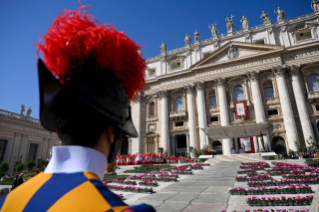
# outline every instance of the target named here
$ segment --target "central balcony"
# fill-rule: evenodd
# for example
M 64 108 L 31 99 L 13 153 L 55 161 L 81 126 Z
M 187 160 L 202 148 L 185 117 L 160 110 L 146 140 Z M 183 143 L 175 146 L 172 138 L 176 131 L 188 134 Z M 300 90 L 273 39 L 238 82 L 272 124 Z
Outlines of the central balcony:
M 171 111 L 169 117 L 172 119 L 183 119 L 187 117 L 187 111 L 181 110 L 183 111 Z

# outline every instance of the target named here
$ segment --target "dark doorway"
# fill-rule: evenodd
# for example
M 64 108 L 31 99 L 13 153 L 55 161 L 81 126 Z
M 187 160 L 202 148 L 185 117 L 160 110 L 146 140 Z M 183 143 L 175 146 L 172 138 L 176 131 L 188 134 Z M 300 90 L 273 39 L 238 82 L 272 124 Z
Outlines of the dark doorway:
M 31 143 L 29 149 L 27 160 L 30 160 L 37 161 L 37 157 L 36 159 L 38 148 L 38 144 Z
M 222 155 L 223 153 L 222 149 L 222 145 L 220 141 L 213 141 L 212 146 L 214 151 L 215 150 L 217 153 L 218 154 Z
M 128 153 L 128 145 L 129 145 L 128 141 L 128 137 L 125 137 L 122 141 L 121 149 L 120 154 L 122 155 L 123 154 L 127 155 Z
M 277 154 L 286 154 L 287 152 L 285 141 L 282 137 L 278 136 L 276 137 L 274 137 L 271 142 L 271 149 Z
M 6 140 L 2 140 L 1 138 L 0 143 L 0 161 L 1 163 L 4 159 L 6 149 L 7 145 L 8 142 Z
M 176 152 L 175 156 L 177 157 L 181 156 L 183 157 L 187 157 L 187 144 L 186 135 L 177 135 L 176 138 Z

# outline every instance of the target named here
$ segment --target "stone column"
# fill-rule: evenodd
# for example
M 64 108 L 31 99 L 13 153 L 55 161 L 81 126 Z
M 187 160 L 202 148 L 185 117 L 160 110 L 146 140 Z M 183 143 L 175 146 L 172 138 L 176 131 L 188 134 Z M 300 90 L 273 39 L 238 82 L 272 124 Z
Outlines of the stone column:
M 305 141 L 309 139 L 309 137 L 315 138 L 312 127 L 309 115 L 307 110 L 306 101 L 301 85 L 299 74 L 300 67 L 298 66 L 293 66 L 289 68 L 291 74 L 292 80 L 293 89 L 297 106 L 300 119 L 304 137 Z M 307 142 L 306 141 L 306 146 L 308 146 Z
M 225 83 L 225 79 L 219 78 L 216 81 L 218 89 L 218 93 L 219 105 L 220 113 L 221 127 L 230 125 L 229 119 L 228 108 L 227 98 L 226 94 Z M 223 154 L 225 155 L 229 155 L 231 154 L 232 140 L 231 138 L 224 138 L 223 141 Z
M 132 138 L 132 154 L 136 154 L 137 152 L 141 152 L 141 143 L 143 139 L 142 140 L 141 129 L 141 99 L 142 98 L 138 97 L 132 101 L 132 109 L 131 113 L 134 125 L 138 133 L 138 137 L 136 138 Z
M 207 127 L 206 114 L 205 102 L 204 93 L 204 83 L 202 82 L 198 82 L 196 83 L 197 93 L 197 107 L 198 111 L 199 127 L 200 148 L 201 150 L 206 144 L 206 133 L 202 130 L 200 129 L 204 129 Z
M 259 82 L 258 75 L 259 77 L 259 72 L 255 71 L 251 71 L 253 72 L 248 72 L 246 73 L 251 83 L 251 88 L 253 100 L 256 123 L 265 123 L 266 121 L 265 111 L 263 105 L 262 96 L 260 90 Z M 269 143 L 270 145 L 270 142 L 267 136 L 268 135 L 263 135 L 264 144 L 268 144 L 270 150 L 270 148 Z
M 160 91 L 159 93 L 159 97 L 161 101 L 161 110 L 162 108 L 161 115 L 161 139 L 164 150 L 164 153 L 166 150 L 168 154 L 172 154 L 170 152 L 169 141 L 169 137 L 168 133 L 169 129 L 168 123 L 169 125 L 168 118 L 168 106 L 167 93 L 169 93 L 165 90 L 166 91 Z
M 296 151 L 295 141 L 299 142 L 296 125 L 293 112 L 289 95 L 287 88 L 287 86 L 285 76 L 285 67 L 283 66 L 279 66 L 277 67 L 273 67 L 272 70 L 273 74 L 275 75 L 277 84 L 281 107 L 286 133 L 287 141 L 288 145 L 287 150 L 291 149 L 292 150 Z
M 196 140 L 196 134 L 195 117 L 195 113 L 193 101 L 194 97 L 193 92 L 193 85 L 189 85 L 185 87 L 185 88 L 187 92 L 187 105 L 188 117 L 189 135 L 189 145 L 193 147 L 194 148 L 198 149 L 198 146 Z

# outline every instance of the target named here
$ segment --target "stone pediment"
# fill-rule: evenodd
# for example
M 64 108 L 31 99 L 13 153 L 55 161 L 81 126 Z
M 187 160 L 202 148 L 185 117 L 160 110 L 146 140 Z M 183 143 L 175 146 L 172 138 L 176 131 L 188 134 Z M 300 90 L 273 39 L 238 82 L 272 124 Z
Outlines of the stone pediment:
M 191 67 L 193 69 L 198 69 L 207 67 L 219 64 L 227 63 L 240 60 L 246 59 L 250 59 L 257 56 L 261 56 L 273 53 L 277 53 L 283 51 L 284 47 L 283 46 L 279 46 L 262 44 L 246 43 L 240 42 L 230 42 L 228 43 L 217 50 L 211 53 L 210 55 L 203 59 L 198 62 Z

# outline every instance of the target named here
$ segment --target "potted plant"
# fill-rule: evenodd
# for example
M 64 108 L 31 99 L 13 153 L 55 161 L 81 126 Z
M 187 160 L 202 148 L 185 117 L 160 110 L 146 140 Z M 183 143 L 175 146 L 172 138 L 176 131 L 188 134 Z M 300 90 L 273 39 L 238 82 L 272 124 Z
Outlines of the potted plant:
M 30 170 L 35 167 L 36 164 L 35 163 L 33 160 L 29 160 L 25 163 L 25 167 L 29 170 Z

